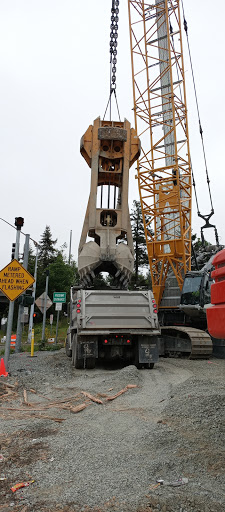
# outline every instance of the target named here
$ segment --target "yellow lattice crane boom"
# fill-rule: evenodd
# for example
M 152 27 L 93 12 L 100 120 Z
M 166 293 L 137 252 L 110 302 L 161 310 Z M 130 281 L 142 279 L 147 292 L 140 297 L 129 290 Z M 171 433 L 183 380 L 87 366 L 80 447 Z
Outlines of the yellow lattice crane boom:
M 143 0 L 128 0 L 134 105 L 135 127 L 142 144 L 142 152 L 137 165 L 137 175 L 152 281 L 154 295 L 159 307 L 178 307 L 185 273 L 191 269 L 191 203 L 192 187 L 185 82 L 179 0 L 156 0 L 150 3 Z

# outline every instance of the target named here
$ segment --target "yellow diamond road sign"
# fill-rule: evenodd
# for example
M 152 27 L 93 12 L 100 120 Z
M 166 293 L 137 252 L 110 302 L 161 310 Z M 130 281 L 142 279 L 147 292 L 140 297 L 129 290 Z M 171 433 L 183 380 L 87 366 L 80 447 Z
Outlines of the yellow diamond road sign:
M 15 259 L 14 259 L 0 271 L 0 290 L 7 296 L 10 301 L 13 301 L 21 295 L 28 288 L 33 284 L 35 280 L 33 276 Z

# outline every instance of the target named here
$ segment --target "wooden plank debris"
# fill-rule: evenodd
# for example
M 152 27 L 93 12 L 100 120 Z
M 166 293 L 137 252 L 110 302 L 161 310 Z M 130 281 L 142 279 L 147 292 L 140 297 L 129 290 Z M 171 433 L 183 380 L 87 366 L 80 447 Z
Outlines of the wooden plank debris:
M 86 391 L 81 391 L 75 395 L 52 401 L 47 397 L 39 394 L 32 388 L 28 390 L 23 389 L 23 402 L 20 407 L 8 407 L 2 406 L 0 410 L 4 414 L 5 411 L 10 412 L 10 417 L 14 412 L 14 417 L 23 416 L 21 417 L 27 418 L 32 417 L 40 419 L 47 419 L 59 422 L 63 421 L 67 418 L 59 418 L 45 415 L 40 412 L 46 412 L 51 409 L 58 409 L 67 410 L 75 414 L 87 408 L 90 404 L 94 403 L 103 405 L 103 404 L 114 400 L 131 389 L 137 388 L 139 386 L 132 384 L 128 384 L 127 386 L 113 395 L 109 395 L 105 393 L 97 393 L 97 397 Z M 0 397 L 5 398 L 11 395 L 10 400 L 13 396 L 18 394 L 18 392 L 14 386 L 3 383 L 4 389 L 8 392 Z M 44 399 L 48 399 L 47 403 L 42 401 L 30 402 L 28 399 L 28 391 Z M 114 390 L 111 387 L 109 391 Z M 17 387 L 18 383 L 16 383 Z
M 2 385 L 5 387 L 7 387 L 11 389 L 15 389 L 18 384 L 17 382 L 13 385 L 10 384 L 5 382 L 1 382 L 1 386 Z
M 123 394 L 129 390 L 127 389 L 132 389 L 137 387 L 137 385 L 128 384 L 127 386 L 114 395 L 113 396 L 109 396 L 105 399 L 108 401 L 111 401 L 115 399 Z
M 26 389 L 23 390 L 24 400 L 25 404 L 28 405 L 27 394 L 27 393 Z
M 81 411 L 87 407 L 88 405 L 84 403 L 79 405 L 78 405 L 74 407 L 70 407 L 70 411 L 73 413 L 77 413 Z
M 95 397 L 89 393 L 88 393 L 84 391 L 81 392 L 81 393 L 92 401 L 99 404 L 103 404 L 103 401 Z
M 12 385 L 2 381 L 0 381 L 0 398 L 1 400 L 5 400 L 12 399 L 17 393 L 17 385 L 18 383 L 16 381 L 15 385 Z

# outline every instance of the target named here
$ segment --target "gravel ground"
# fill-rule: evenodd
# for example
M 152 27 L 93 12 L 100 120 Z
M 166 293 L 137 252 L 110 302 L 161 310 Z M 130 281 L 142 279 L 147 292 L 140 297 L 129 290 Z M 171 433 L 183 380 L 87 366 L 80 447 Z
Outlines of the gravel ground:
M 225 361 L 216 359 L 208 361 L 193 361 L 177 359 L 161 359 L 153 370 L 137 370 L 135 366 L 103 368 L 99 367 L 94 370 L 74 370 L 63 349 L 58 352 L 40 352 L 32 359 L 25 354 L 12 355 L 10 359 L 10 377 L 0 379 L 0 392 L 6 394 L 5 382 L 16 387 L 7 389 L 10 394 L 2 397 L 0 411 L 1 422 L 0 451 L 4 458 L 0 465 L 0 477 L 6 479 L 0 481 L 1 490 L 0 511 L 33 512 L 104 512 L 108 511 L 123 512 L 199 512 L 225 512 L 224 454 L 224 433 Z M 35 483 L 14 493 L 10 489 L 15 483 L 34 479 Z M 128 385 L 137 385 L 110 402 L 105 395 L 113 395 Z M 88 392 L 102 400 L 102 404 L 93 403 L 80 392 Z M 177 487 L 165 484 L 176 481 L 180 477 L 188 478 L 188 483 Z M 82 403 L 88 406 L 76 415 L 70 408 Z M 155 486 L 157 479 L 163 479 L 164 485 Z M 53 407 L 49 406 L 54 401 L 61 402 Z

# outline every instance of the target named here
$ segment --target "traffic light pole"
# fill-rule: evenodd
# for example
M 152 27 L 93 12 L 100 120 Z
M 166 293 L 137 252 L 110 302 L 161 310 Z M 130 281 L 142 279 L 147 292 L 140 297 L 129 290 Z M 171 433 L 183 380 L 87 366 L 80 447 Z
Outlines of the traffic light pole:
M 10 353 L 11 336 L 12 332 L 13 317 L 14 309 L 14 301 L 10 301 L 9 308 L 7 324 L 6 342 L 5 345 L 4 364 L 5 362 L 6 371 L 8 371 L 8 364 Z M 20 228 L 21 227 L 17 226 L 16 240 L 15 253 L 15 259 L 17 259 L 18 261 L 19 253 L 20 231 Z
M 22 324 L 21 319 L 24 312 L 24 306 L 25 305 L 21 304 L 19 305 L 18 314 L 17 326 L 16 341 L 15 351 L 16 353 L 20 352 L 21 348 L 22 334 Z M 29 243 L 30 235 L 26 234 L 26 236 L 24 248 L 24 252 L 23 267 L 27 270 L 28 265 L 29 247 Z M 25 292 L 24 294 L 21 296 L 24 296 Z
M 35 265 L 34 278 L 35 280 L 33 284 L 33 289 L 32 296 L 34 300 L 32 306 L 31 304 L 30 313 L 29 323 L 28 336 L 28 343 L 31 344 L 32 333 L 33 325 L 33 318 L 35 301 L 36 291 L 37 273 L 38 255 L 38 245 L 36 245 L 36 254 Z

